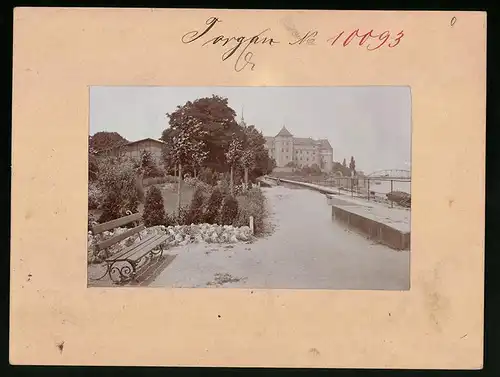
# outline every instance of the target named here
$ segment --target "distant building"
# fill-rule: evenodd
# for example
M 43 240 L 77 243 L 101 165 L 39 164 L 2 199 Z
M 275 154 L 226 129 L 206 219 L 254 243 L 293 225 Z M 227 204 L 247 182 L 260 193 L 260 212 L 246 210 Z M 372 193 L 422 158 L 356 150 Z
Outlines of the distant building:
M 158 165 L 162 162 L 162 150 L 165 144 L 163 141 L 151 138 L 147 138 L 135 141 L 99 152 L 98 155 L 103 156 L 124 156 L 132 158 L 139 160 L 142 152 L 146 150 L 150 152 L 153 158 Z
M 265 137 L 266 141 L 266 147 L 270 157 L 274 158 L 278 168 L 281 168 L 292 165 L 299 168 L 316 164 L 319 166 L 322 171 L 331 172 L 333 165 L 333 149 L 328 140 L 326 139 L 299 138 L 295 137 L 284 126 L 275 137 Z

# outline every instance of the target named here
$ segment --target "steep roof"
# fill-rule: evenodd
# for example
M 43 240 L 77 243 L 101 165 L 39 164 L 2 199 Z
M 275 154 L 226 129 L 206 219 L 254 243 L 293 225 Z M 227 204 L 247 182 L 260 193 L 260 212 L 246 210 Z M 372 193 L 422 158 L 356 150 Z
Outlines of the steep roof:
M 320 139 L 318 140 L 321 146 L 321 148 L 328 149 L 332 149 L 332 147 L 328 140 L 326 139 Z
M 287 130 L 285 126 L 282 127 L 282 128 L 276 136 L 277 137 L 281 136 L 286 137 L 292 137 L 293 135 Z
M 314 141 L 312 138 L 300 138 L 294 137 L 293 142 L 294 140 L 294 144 L 301 145 L 314 145 L 315 142 Z
M 147 141 L 152 141 L 160 145 L 165 145 L 166 143 L 161 140 L 157 139 L 149 138 L 144 138 L 146 139 L 142 139 L 118 145 L 115 146 L 110 148 L 104 149 L 98 152 L 98 154 L 101 153 L 110 151 L 115 149 L 122 148 L 126 146 L 128 146 L 140 143 Z
M 144 142 L 147 141 L 152 141 L 162 145 L 166 144 L 162 140 L 150 138 L 146 138 L 144 139 L 138 140 L 127 143 L 126 145 L 131 145 Z

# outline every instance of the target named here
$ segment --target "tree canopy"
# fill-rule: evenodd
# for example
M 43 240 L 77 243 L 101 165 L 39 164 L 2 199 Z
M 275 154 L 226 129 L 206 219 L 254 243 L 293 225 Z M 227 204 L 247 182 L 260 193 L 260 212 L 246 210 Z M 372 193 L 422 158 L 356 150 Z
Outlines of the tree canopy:
M 275 165 L 269 157 L 265 147 L 265 139 L 260 131 L 253 125 L 237 124 L 235 111 L 228 104 L 228 99 L 217 95 L 186 102 L 183 106 L 178 106 L 174 112 L 166 114 L 169 120 L 169 127 L 162 132 L 161 138 L 166 144 L 164 155 L 165 164 L 170 166 L 174 163 L 178 163 L 178 159 L 172 157 L 179 148 L 178 143 L 180 139 L 184 140 L 183 144 L 186 144 L 188 139 L 191 147 L 186 149 L 189 153 L 183 153 L 186 157 L 183 163 L 188 168 L 208 167 L 218 172 L 227 172 L 231 164 L 237 169 L 248 167 L 251 178 L 270 172 Z M 235 154 L 233 149 L 237 144 L 240 151 Z M 230 156 L 231 162 L 227 161 Z
M 111 148 L 128 143 L 128 140 L 121 136 L 119 133 L 115 132 L 100 131 L 89 137 L 89 151 L 97 152 Z

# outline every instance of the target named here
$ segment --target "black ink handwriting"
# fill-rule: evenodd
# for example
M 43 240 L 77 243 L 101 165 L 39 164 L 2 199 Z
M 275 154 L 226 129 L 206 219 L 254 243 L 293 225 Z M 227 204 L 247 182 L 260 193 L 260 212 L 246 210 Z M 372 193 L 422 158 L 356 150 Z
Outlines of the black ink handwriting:
M 254 70 L 255 64 L 252 60 L 254 53 L 249 51 L 250 45 L 263 45 L 272 46 L 280 42 L 271 37 L 263 35 L 271 30 L 268 28 L 250 37 L 244 36 L 226 36 L 222 34 L 216 36 L 205 41 L 201 46 L 214 45 L 220 45 L 228 48 L 222 55 L 222 61 L 225 61 L 229 59 L 236 53 L 237 55 L 234 66 L 235 71 L 239 72 L 248 66 L 252 70 Z M 181 39 L 183 43 L 191 43 L 208 34 L 220 20 L 216 17 L 211 17 L 206 22 L 207 27 L 202 31 L 191 31 L 183 35 Z

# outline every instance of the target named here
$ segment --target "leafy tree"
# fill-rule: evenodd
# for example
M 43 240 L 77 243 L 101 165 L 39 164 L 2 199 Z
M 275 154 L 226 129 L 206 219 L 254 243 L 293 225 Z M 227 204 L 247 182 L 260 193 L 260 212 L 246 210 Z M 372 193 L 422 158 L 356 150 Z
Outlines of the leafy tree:
M 243 146 L 241 141 L 235 137 L 231 141 L 225 154 L 226 159 L 227 163 L 230 167 L 230 192 L 232 196 L 234 187 L 234 168 L 242 156 L 243 150 L 242 148 Z
M 250 159 L 251 163 L 247 170 L 248 178 L 253 180 L 258 177 L 270 173 L 276 166 L 275 161 L 269 157 L 268 151 L 265 147 L 266 141 L 260 130 L 259 132 L 254 125 L 250 125 L 243 128 L 244 134 L 244 145 L 245 149 L 249 149 Z
M 256 129 L 254 125 L 247 125 L 243 123 L 242 130 L 243 128 L 244 138 L 243 147 L 244 149 L 241 156 L 241 164 L 244 170 L 244 178 L 245 188 L 248 188 L 249 178 L 249 172 L 254 170 L 259 162 L 258 158 L 256 157 L 264 152 L 267 158 L 267 152 L 264 147 L 265 143 L 265 140 L 261 132 Z
M 351 156 L 351 159 L 349 164 L 349 168 L 354 175 L 356 172 L 356 166 L 355 161 L 353 156 Z
M 182 106 L 178 106 L 174 112 L 168 114 L 170 129 L 163 132 L 161 139 L 167 142 L 175 137 L 190 121 L 194 120 L 201 125 L 202 129 L 205 133 L 203 140 L 206 144 L 204 149 L 209 152 L 206 159 L 207 166 L 213 166 L 219 168 L 223 167 L 225 163 L 225 153 L 234 134 L 241 138 L 242 133 L 241 128 L 237 123 L 235 119 L 236 112 L 229 107 L 227 98 L 214 95 L 210 97 L 201 98 L 194 101 L 189 101 Z
M 176 165 L 174 161 L 173 160 L 173 155 L 171 145 L 164 145 L 162 149 L 162 160 L 164 168 L 167 174 L 171 174 L 172 172 L 175 176 L 176 174 Z
M 253 168 L 255 164 L 255 150 L 250 148 L 248 149 L 243 150 L 241 157 L 241 165 L 243 166 L 244 170 L 244 179 L 245 189 L 248 188 L 249 178 L 249 170 Z
M 172 149 L 174 145 L 173 141 L 187 124 L 190 119 L 196 119 L 205 135 L 194 139 L 205 141 L 204 148 L 200 149 L 206 152 L 206 156 L 191 155 L 191 161 L 187 165 L 197 171 L 202 167 L 207 167 L 219 172 L 226 172 L 230 169 L 227 163 L 226 154 L 233 139 L 238 139 L 243 145 L 243 150 L 251 149 L 240 162 L 249 179 L 269 173 L 275 167 L 275 163 L 270 158 L 267 151 L 264 147 L 266 142 L 262 134 L 253 126 L 239 125 L 234 118 L 236 114 L 233 109 L 229 107 L 227 98 L 215 96 L 202 98 L 193 101 L 189 101 L 168 115 L 169 119 L 169 128 L 163 131 L 161 138 Z M 163 159 L 166 167 L 173 166 L 171 152 L 165 152 Z
M 197 140 L 193 142 L 193 152 L 191 157 L 192 159 L 193 171 L 193 175 L 196 179 L 198 171 L 203 167 L 203 163 L 205 162 L 208 157 L 208 151 L 204 150 L 205 145 L 204 141 Z
M 144 207 L 143 218 L 145 226 L 149 227 L 159 225 L 166 225 L 166 216 L 163 199 L 161 192 L 159 188 L 153 185 L 150 188 L 147 193 Z
M 186 122 L 184 126 L 180 128 L 172 140 L 168 154 L 170 160 L 178 166 L 179 177 L 178 182 L 178 210 L 180 213 L 181 207 L 181 190 L 183 177 L 182 172 L 183 165 L 189 165 L 192 160 L 192 156 L 199 152 L 205 144 L 203 137 L 206 133 L 202 128 L 198 120 L 191 118 L 185 118 Z
M 91 136 L 89 136 L 89 149 L 95 152 L 99 152 L 111 148 L 112 148 L 129 143 L 127 142 L 129 141 L 116 132 L 112 132 L 102 131 L 98 132 Z

